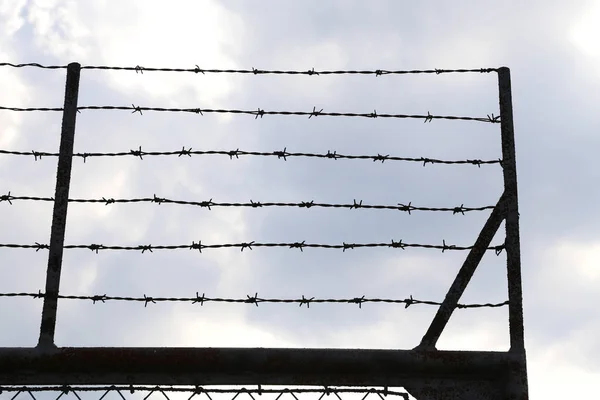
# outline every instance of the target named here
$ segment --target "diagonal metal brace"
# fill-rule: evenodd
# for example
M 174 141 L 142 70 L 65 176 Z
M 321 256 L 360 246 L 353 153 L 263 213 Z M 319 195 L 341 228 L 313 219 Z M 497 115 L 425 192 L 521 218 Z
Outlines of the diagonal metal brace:
M 466 258 L 454 281 L 449 289 L 443 302 L 439 308 L 421 342 L 414 350 L 435 350 L 435 346 L 453 311 L 456 307 L 460 298 L 462 295 L 487 249 L 505 217 L 506 213 L 506 208 L 507 194 L 504 192 L 492 212 L 481 231 L 473 247 Z

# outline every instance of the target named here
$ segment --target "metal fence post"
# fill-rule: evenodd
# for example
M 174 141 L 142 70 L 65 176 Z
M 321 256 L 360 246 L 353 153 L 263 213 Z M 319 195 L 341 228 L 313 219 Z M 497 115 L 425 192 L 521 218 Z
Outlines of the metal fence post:
M 528 400 L 528 390 L 524 336 L 524 327 L 521 270 L 519 220 L 516 163 L 511 83 L 510 69 L 506 67 L 498 68 L 499 101 L 501 120 L 501 131 L 503 160 L 502 164 L 504 177 L 505 194 L 507 194 L 505 227 L 506 231 L 505 247 L 507 255 L 507 268 L 509 312 L 510 352 L 522 355 L 520 361 L 512 364 L 509 375 L 508 388 L 509 397 L 521 400 Z
M 60 145 L 58 163 L 54 205 L 50 239 L 45 295 L 42 312 L 39 341 L 37 347 L 41 349 L 55 348 L 54 339 L 61 271 L 67 212 L 72 163 L 80 76 L 81 67 L 79 63 L 70 63 L 67 68 L 66 83 Z

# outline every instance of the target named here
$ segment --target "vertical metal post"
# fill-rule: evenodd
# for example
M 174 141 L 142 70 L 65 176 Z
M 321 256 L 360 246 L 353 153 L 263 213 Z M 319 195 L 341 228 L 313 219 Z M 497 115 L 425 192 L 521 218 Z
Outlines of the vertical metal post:
M 519 225 L 517 182 L 516 163 L 511 90 L 510 69 L 503 67 L 498 70 L 501 123 L 504 183 L 507 197 L 506 208 L 506 243 L 508 284 L 510 341 L 511 351 L 519 351 L 524 350 L 524 330 L 522 296 Z
M 57 174 L 52 224 L 51 229 L 45 295 L 43 306 L 39 341 L 37 347 L 42 349 L 55 348 L 54 338 L 56 323 L 57 308 L 65 233 L 74 141 L 80 76 L 81 67 L 79 63 L 70 63 L 67 68 L 66 84 Z
M 509 312 L 510 352 L 522 355 L 521 361 L 512 365 L 510 376 L 507 385 L 508 393 L 512 399 L 528 399 L 528 390 L 524 336 L 524 329 L 520 248 L 518 200 L 515 145 L 513 119 L 513 114 L 510 69 L 506 67 L 498 68 L 499 100 L 501 123 L 501 130 L 505 194 L 507 195 L 505 229 L 506 227 L 506 236 L 505 245 L 507 257 L 507 268 Z

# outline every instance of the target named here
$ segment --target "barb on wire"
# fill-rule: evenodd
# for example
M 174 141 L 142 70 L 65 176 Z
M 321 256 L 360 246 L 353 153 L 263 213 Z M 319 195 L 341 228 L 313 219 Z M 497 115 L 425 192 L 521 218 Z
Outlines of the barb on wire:
M 115 106 L 109 105 L 97 106 L 81 106 L 77 108 L 78 112 L 82 110 L 133 110 L 132 113 L 139 112 L 142 116 L 144 111 L 169 112 L 180 112 L 201 114 L 206 113 L 229 114 L 245 114 L 255 116 L 255 119 L 266 115 L 301 116 L 314 116 L 316 111 L 269 111 L 259 108 L 257 110 L 225 109 L 178 108 L 150 107 L 135 106 L 133 103 L 132 106 Z M 496 123 L 500 123 L 500 116 L 494 117 L 489 116 L 485 117 L 434 115 L 430 114 L 424 115 L 411 114 L 363 113 L 339 112 L 327 112 L 319 111 L 318 116 L 343 117 L 384 118 L 413 119 L 424 119 L 424 122 L 430 122 L 434 119 L 474 121 L 483 122 Z M 17 111 L 25 112 L 32 111 L 63 111 L 63 108 L 56 108 L 36 107 L 24 108 L 0 106 L 0 110 Z
M 307 157 L 329 159 L 359 159 L 385 162 L 386 160 L 395 161 L 402 161 L 423 163 L 423 167 L 429 164 L 471 164 L 479 167 L 486 164 L 501 164 L 503 160 L 482 160 L 478 159 L 456 160 L 444 160 L 421 157 L 416 158 L 412 157 L 399 157 L 379 154 L 375 155 L 348 155 L 340 154 L 335 151 L 333 153 L 329 150 L 325 153 L 318 153 L 288 152 L 287 147 L 280 151 L 267 152 L 245 151 L 239 149 L 227 151 L 221 150 L 206 150 L 204 151 L 181 148 L 183 150 L 158 152 L 144 151 L 140 147 L 136 150 L 132 149 L 125 152 L 114 152 L 110 153 L 94 152 L 74 153 L 72 157 L 80 157 L 85 162 L 88 157 L 111 157 L 128 156 L 139 157 L 142 161 L 144 156 L 174 156 L 211 155 L 222 155 L 227 156 L 231 159 L 235 158 L 239 160 L 239 156 L 274 156 L 287 162 L 287 157 Z M 0 154 L 24 156 L 33 156 L 35 161 L 45 156 L 58 157 L 59 153 L 54 152 L 30 151 L 13 151 L 0 149 Z
M 410 213 L 415 210 L 422 211 L 447 212 L 464 215 L 465 212 L 492 210 L 495 206 L 491 205 L 478 207 L 464 207 L 464 203 L 457 207 L 421 207 L 413 206 L 411 202 L 406 205 L 400 203 L 397 205 L 375 205 L 363 204 L 361 199 L 358 203 L 355 198 L 352 203 L 339 204 L 323 203 L 316 203 L 312 200 L 308 202 L 264 202 L 251 200 L 248 202 L 216 202 L 212 199 L 205 201 L 191 201 L 175 200 L 159 197 L 154 193 L 153 197 L 125 199 L 119 199 L 102 197 L 101 199 L 68 199 L 68 202 L 77 203 L 102 203 L 106 205 L 120 203 L 133 203 L 146 202 L 160 204 L 166 203 L 182 205 L 189 205 L 196 206 L 210 210 L 214 207 L 247 207 L 252 208 L 275 207 L 287 207 L 308 208 L 313 207 L 336 208 L 359 209 L 380 209 L 397 210 Z M 54 197 L 18 196 L 13 196 L 10 191 L 4 195 L 0 195 L 0 203 L 5 201 L 12 205 L 12 200 L 24 200 L 54 202 Z
M 489 73 L 498 71 L 498 68 L 457 69 L 434 69 L 412 70 L 327 70 L 317 71 L 313 68 L 306 70 L 262 70 L 254 68 L 248 69 L 205 69 L 201 68 L 197 65 L 193 68 L 169 68 L 143 67 L 139 65 L 132 67 L 102 66 L 82 65 L 80 69 L 105 70 L 114 70 L 133 71 L 143 74 L 144 71 L 163 72 L 168 72 L 207 73 L 248 74 L 254 75 L 269 74 L 306 75 L 310 76 L 317 75 L 341 75 L 345 74 L 356 75 L 370 75 L 379 76 L 383 75 L 426 74 L 459 73 Z M 23 64 L 5 63 L 0 63 L 0 67 L 12 67 L 17 68 L 30 67 L 34 67 L 46 69 L 66 69 L 68 65 L 53 65 L 45 66 L 38 63 L 27 63 Z
M 309 309 L 311 304 L 318 303 L 356 304 L 361 309 L 363 304 L 370 303 L 405 304 L 405 309 L 412 305 L 419 304 L 439 306 L 443 303 L 439 302 L 414 299 L 412 295 L 408 298 L 402 299 L 376 298 L 367 298 L 363 295 L 358 297 L 338 299 L 328 298 L 320 298 L 310 297 L 303 295 L 299 298 L 284 299 L 278 298 L 265 298 L 259 297 L 257 292 L 253 295 L 248 295 L 244 298 L 233 298 L 207 297 L 204 292 L 201 297 L 197 291 L 195 296 L 191 297 L 157 297 L 144 294 L 140 297 L 118 296 L 109 296 L 105 294 L 95 295 L 48 295 L 40 291 L 37 293 L 0 293 L 0 297 L 30 297 L 36 299 L 51 297 L 55 297 L 59 299 L 82 300 L 90 300 L 94 305 L 98 302 L 104 303 L 107 301 L 127 301 L 144 303 L 145 308 L 149 303 L 156 304 L 159 302 L 188 302 L 192 304 L 200 304 L 201 307 L 206 303 L 233 303 L 254 305 L 258 307 L 259 303 L 298 304 L 300 308 L 305 304 Z M 465 304 L 457 304 L 456 308 L 460 309 L 477 308 L 495 308 L 504 306 L 509 304 L 508 299 L 506 301 L 499 303 Z
M 301 250 L 306 247 L 332 249 L 342 249 L 345 253 L 345 250 L 360 248 L 387 247 L 404 249 L 408 247 L 435 249 L 441 249 L 442 253 L 448 250 L 458 250 L 463 251 L 470 250 L 475 246 L 467 246 L 447 245 L 444 239 L 442 245 L 420 244 L 403 243 L 401 240 L 397 242 L 392 239 L 391 243 L 357 243 L 327 244 L 305 243 L 305 241 L 290 243 L 258 243 L 254 241 L 249 242 L 206 245 L 198 243 L 175 245 L 153 245 L 121 246 L 116 245 L 108 246 L 101 244 L 64 245 L 63 249 L 88 249 L 97 253 L 100 250 L 125 250 L 134 251 L 139 250 L 143 253 L 147 251 L 159 250 L 196 249 L 200 250 L 208 248 L 238 248 L 242 251 L 246 249 L 252 250 L 253 247 L 286 247 L 291 249 L 298 248 Z M 11 248 L 27 248 L 39 250 L 44 249 L 49 249 L 49 245 L 36 242 L 33 245 L 0 243 L 0 247 Z M 494 250 L 498 256 L 504 248 L 504 244 L 487 247 L 486 250 Z

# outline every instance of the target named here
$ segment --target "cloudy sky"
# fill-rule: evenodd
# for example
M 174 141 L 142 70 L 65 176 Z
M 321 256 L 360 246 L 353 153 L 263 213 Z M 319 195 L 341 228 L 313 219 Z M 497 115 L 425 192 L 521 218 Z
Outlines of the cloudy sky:
M 185 1 L 136 1 L 0 0 L 0 62 L 181 68 L 327 70 L 341 69 L 392 70 L 409 69 L 511 67 L 520 207 L 525 329 L 531 399 L 583 394 L 597 388 L 600 375 L 600 322 L 594 305 L 600 301 L 599 172 L 595 157 L 600 146 L 597 106 L 600 100 L 600 3 L 592 1 L 464 2 L 409 5 L 394 1 Z M 441 301 L 468 252 L 418 248 L 299 249 L 257 247 L 250 249 L 158 250 L 154 252 L 65 249 L 60 292 L 67 295 L 194 297 L 196 291 L 209 297 L 245 298 L 256 293 L 262 298 L 381 298 Z M 126 199 L 160 197 L 182 201 L 326 203 L 411 204 L 418 207 L 494 206 L 504 189 L 500 165 L 449 165 L 394 161 L 253 156 L 195 155 L 191 157 L 164 156 L 76 158 L 73 163 L 70 199 Z M 392 304 L 312 304 L 309 309 L 293 304 L 220 304 L 108 302 L 61 300 L 55 342 L 60 346 L 185 346 L 414 348 L 436 312 L 436 306 Z M 85 110 L 78 114 L 74 152 L 177 151 L 183 149 L 306 152 L 464 160 L 501 158 L 500 124 L 466 121 L 352 118 L 207 114 Z M 82 70 L 78 105 L 285 110 L 371 113 L 452 115 L 482 117 L 498 113 L 497 74 L 291 76 Z M 473 245 L 490 210 L 455 215 L 445 212 L 283 207 L 211 207 L 143 202 L 114 204 L 70 203 L 65 244 L 144 245 L 215 244 L 248 242 L 379 243 L 402 239 L 405 243 Z M 456 310 L 438 343 L 438 349 L 508 350 L 507 307 Z M 0 105 L 7 107 L 63 107 L 65 70 L 0 67 Z M 61 112 L 0 112 L 0 150 L 58 152 Z M 54 197 L 57 157 L 0 155 L 0 195 Z M 52 202 L 15 200 L 0 203 L 0 243 L 49 243 Z M 43 291 L 48 252 L 1 248 L 0 293 Z M 2 297 L 0 347 L 36 346 L 42 303 L 40 299 Z M 460 303 L 501 303 L 507 299 L 505 255 L 487 252 Z M 491 245 L 503 243 L 503 224 Z

